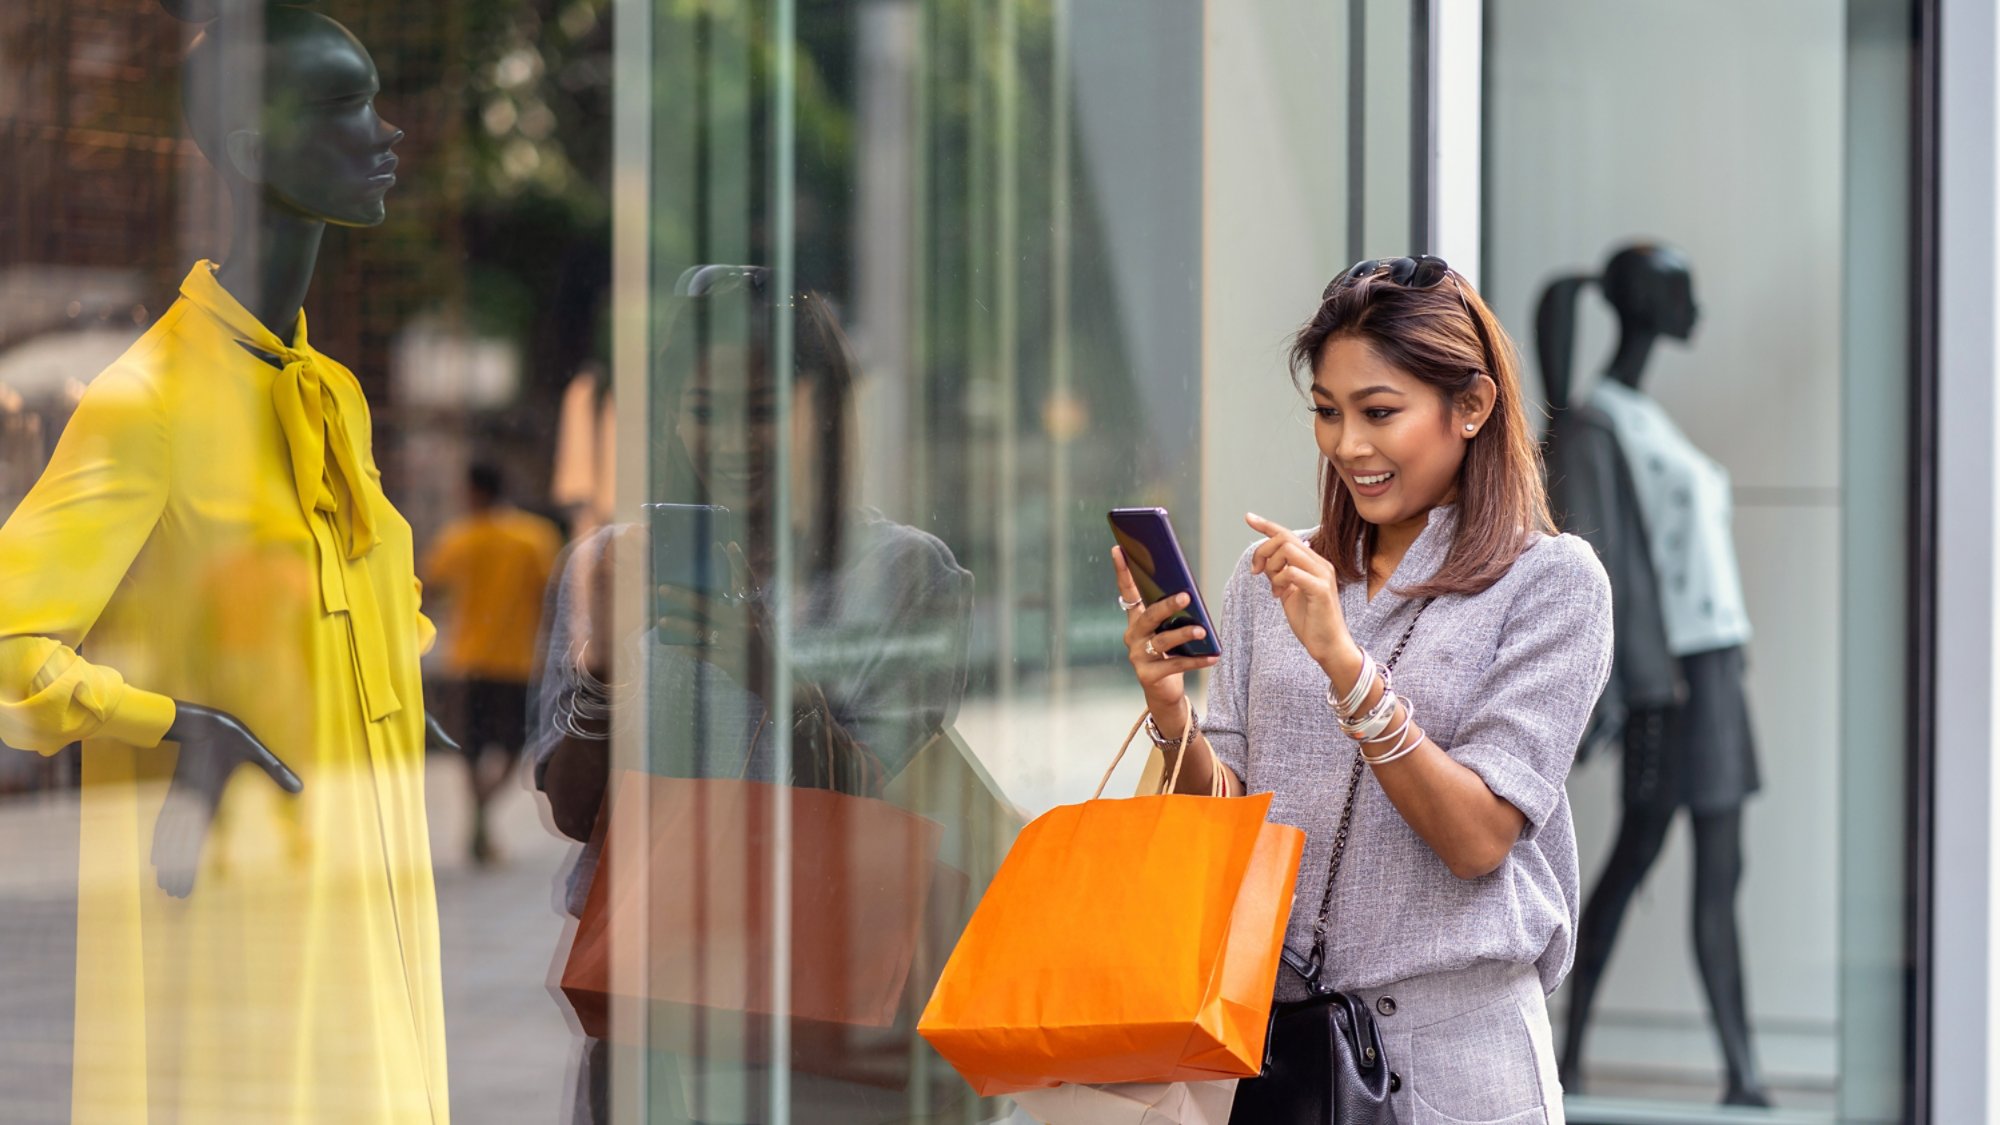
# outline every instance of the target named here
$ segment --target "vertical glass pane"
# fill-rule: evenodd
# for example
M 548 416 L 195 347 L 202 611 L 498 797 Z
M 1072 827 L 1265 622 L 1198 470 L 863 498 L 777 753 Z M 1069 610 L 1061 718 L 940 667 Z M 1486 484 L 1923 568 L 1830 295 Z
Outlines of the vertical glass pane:
M 1360 241 L 1402 253 L 1411 231 L 1413 9 L 1296 2 L 1125 5 L 1092 0 L 875 0 L 845 7 L 710 3 L 653 8 L 646 115 L 652 196 L 623 239 L 644 237 L 645 362 L 620 368 L 620 400 L 648 402 L 642 465 L 652 566 L 736 535 L 748 553 L 739 584 L 757 643 L 739 647 L 727 625 L 647 648 L 646 735 L 618 752 L 646 769 L 650 893 L 673 898 L 634 931 L 656 1001 L 681 984 L 722 990 L 701 1003 L 653 1003 L 637 1016 L 645 1042 L 622 1051 L 614 1100 L 637 1121 L 981 1121 L 1006 1109 L 975 1098 L 910 1025 L 1008 842 L 1028 816 L 1089 796 L 1137 708 L 1108 570 L 1106 512 L 1116 506 L 1163 505 L 1215 589 L 1250 537 L 1241 512 L 1255 507 L 1311 522 L 1314 450 L 1278 347 Z M 654 570 L 626 586 L 636 622 L 664 627 L 650 600 L 687 583 Z M 1383 77 L 1355 85 L 1348 69 L 1365 54 Z M 1144 766 L 1136 757 L 1111 783 L 1131 793 Z M 727 506 L 704 531 L 684 505 Z M 853 1005 L 886 1004 L 894 1017 L 874 1027 Z M 669 965 L 657 950 L 679 942 L 689 960 Z
M 1899 700 L 1908 645 L 1905 548 L 1910 368 L 1912 6 L 1900 3 L 1668 4 L 1621 5 L 1515 0 L 1487 5 L 1486 291 L 1512 333 L 1534 351 L 1551 417 L 1551 470 L 1574 530 L 1595 533 L 1627 611 L 1614 683 L 1627 697 L 1620 735 L 1579 764 L 1570 781 L 1587 884 L 1577 969 L 1555 1001 L 1573 1121 L 1655 1121 L 1666 1108 L 1765 1099 L 1806 1119 L 1895 1120 L 1901 1115 L 1905 1059 L 1879 1037 L 1904 1026 L 1907 725 L 1860 702 Z M 1749 629 L 1695 629 L 1737 589 Z M 1680 463 L 1711 466 L 1673 486 Z M 1757 72 L 1757 91 L 1719 76 Z M 1622 547 L 1610 538 L 1619 524 L 1639 529 Z

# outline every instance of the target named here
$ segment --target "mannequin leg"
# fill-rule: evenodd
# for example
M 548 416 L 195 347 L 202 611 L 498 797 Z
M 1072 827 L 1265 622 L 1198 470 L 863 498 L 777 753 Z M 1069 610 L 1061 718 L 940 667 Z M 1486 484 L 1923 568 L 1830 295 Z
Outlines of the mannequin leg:
M 1694 817 L 1695 860 L 1693 913 L 1694 943 L 1698 963 L 1727 1070 L 1725 1104 L 1759 1106 L 1770 1105 L 1757 1074 L 1745 1002 L 1736 911 L 1737 892 L 1742 872 L 1741 809 Z
M 1588 898 L 1580 920 L 1575 965 L 1569 978 L 1564 1040 L 1558 1075 L 1565 1089 L 1579 1090 L 1582 1049 L 1595 993 L 1609 959 L 1630 900 L 1659 855 L 1676 810 L 1672 803 L 1652 803 L 1635 806 L 1628 803 L 1623 810 L 1618 837 L 1600 879 Z

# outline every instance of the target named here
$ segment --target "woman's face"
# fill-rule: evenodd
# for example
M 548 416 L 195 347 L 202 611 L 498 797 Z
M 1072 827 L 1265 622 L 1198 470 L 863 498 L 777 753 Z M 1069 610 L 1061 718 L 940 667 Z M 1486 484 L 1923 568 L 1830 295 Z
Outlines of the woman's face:
M 1492 382 L 1483 376 L 1465 404 L 1449 404 L 1439 392 L 1410 373 L 1383 360 L 1363 338 L 1346 336 L 1332 338 L 1322 349 L 1310 391 L 1317 444 L 1366 521 L 1377 526 L 1392 526 L 1423 518 L 1434 506 L 1454 500 L 1458 477 L 1470 440 L 1486 423 L 1493 403 Z
M 775 497 L 779 404 L 762 349 L 728 345 L 709 348 L 682 392 L 674 425 L 708 501 L 743 513 L 766 510 Z M 794 393 L 791 405 L 793 440 L 794 496 L 805 500 L 804 479 L 809 475 L 815 425 L 810 395 Z

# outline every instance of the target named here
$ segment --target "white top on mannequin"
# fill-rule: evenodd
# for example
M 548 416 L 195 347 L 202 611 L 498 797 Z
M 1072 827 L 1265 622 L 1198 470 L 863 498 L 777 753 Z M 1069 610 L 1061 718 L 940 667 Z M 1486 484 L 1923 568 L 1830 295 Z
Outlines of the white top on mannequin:
M 1649 550 L 1656 572 L 1669 648 L 1677 657 L 1747 644 L 1751 634 L 1733 542 L 1731 487 L 1727 471 L 1693 444 L 1658 403 L 1645 394 L 1607 378 L 1596 386 L 1592 402 L 1609 417 L 1631 472 L 1649 542 Z

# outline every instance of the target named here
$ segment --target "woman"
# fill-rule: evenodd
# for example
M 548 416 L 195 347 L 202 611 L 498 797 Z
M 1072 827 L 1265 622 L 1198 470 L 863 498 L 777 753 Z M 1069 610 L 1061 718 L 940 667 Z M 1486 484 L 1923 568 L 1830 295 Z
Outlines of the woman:
M 1170 750 L 1194 721 L 1180 791 L 1205 794 L 1217 769 L 1231 793 L 1274 791 L 1273 816 L 1308 833 L 1277 995 L 1281 1002 L 1309 994 L 1301 969 L 1328 901 L 1323 986 L 1361 995 L 1383 1034 L 1398 1121 L 1560 1122 L 1561 1098 L 1544 999 L 1571 967 L 1579 866 L 1564 782 L 1583 728 L 1609 672 L 1611 633 L 1609 585 L 1595 555 L 1579 538 L 1554 535 L 1510 343 L 1473 287 L 1438 258 L 1361 262 L 1332 282 L 1290 348 L 1291 367 L 1308 394 L 1322 466 L 1320 526 L 1301 535 L 1253 514 L 1247 520 L 1263 538 L 1246 550 L 1226 589 L 1219 659 L 1161 656 L 1199 634 L 1199 625 L 1154 634 L 1177 607 L 1172 600 L 1141 609 L 1125 561 L 1114 552 L 1130 657 L 1146 696 L 1150 734 Z M 1215 667 L 1206 720 L 1188 710 L 1185 673 Z M 1351 777 L 1357 786 L 1344 857 L 1329 898 L 1327 878 Z
M 614 712 L 611 684 L 629 676 L 644 682 L 654 719 L 644 738 L 649 771 L 675 777 L 746 777 L 875 798 L 954 720 L 966 680 L 972 577 L 937 538 L 847 501 L 854 368 L 848 343 L 827 299 L 812 290 L 774 299 L 766 268 L 711 265 L 684 274 L 654 386 L 661 471 L 653 494 L 673 502 L 721 505 L 739 517 L 743 541 L 728 546 L 738 596 L 716 599 L 669 585 L 658 586 L 658 613 L 642 632 L 621 635 L 612 626 L 610 595 L 622 565 L 648 573 L 649 529 L 611 524 L 575 546 L 554 587 L 545 632 L 545 669 L 531 742 L 537 777 L 558 830 L 585 844 L 570 878 L 566 907 L 581 917 L 599 861 L 596 827 L 610 778 L 609 737 L 632 712 Z M 791 1107 L 815 1122 L 863 1124 L 908 1118 L 908 1028 L 870 1038 L 859 1033 L 807 1064 L 794 1054 Z M 653 1054 L 652 1119 L 730 1125 L 774 1119 L 766 1069 L 730 1060 L 728 1032 L 715 1031 L 709 1056 Z M 581 1125 L 609 1120 L 605 1043 L 585 1043 L 572 1118 Z M 782 778 L 767 680 L 783 657 L 790 675 L 791 768 Z M 790 410 L 782 412 L 772 356 L 781 317 L 791 328 Z M 789 643 L 781 647 L 772 602 L 785 555 L 793 569 Z M 790 504 L 784 504 L 778 452 L 791 449 Z M 940 1066 L 936 1102 L 960 1093 Z

